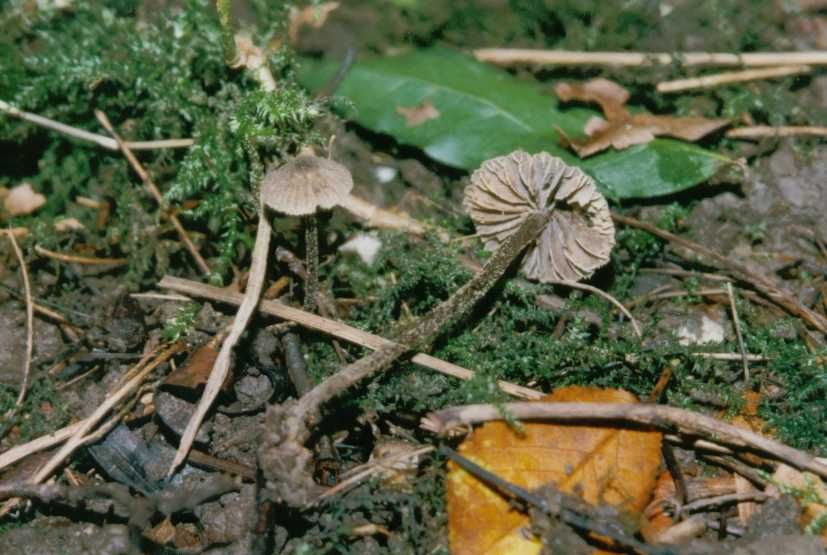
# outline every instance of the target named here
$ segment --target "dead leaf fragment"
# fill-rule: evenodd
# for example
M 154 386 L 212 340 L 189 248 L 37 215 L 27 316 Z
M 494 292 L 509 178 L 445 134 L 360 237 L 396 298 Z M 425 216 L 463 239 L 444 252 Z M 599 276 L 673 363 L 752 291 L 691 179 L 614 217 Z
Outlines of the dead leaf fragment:
M 213 339 L 197 348 L 182 366 L 171 372 L 165 379 L 162 385 L 168 387 L 179 388 L 191 391 L 197 390 L 205 385 L 209 377 L 218 354 L 216 348 L 217 344 Z M 224 385 L 224 389 L 228 386 L 231 380 L 228 378 Z
M 31 214 L 39 208 L 45 203 L 46 199 L 43 195 L 34 191 L 30 183 L 25 182 L 8 191 L 8 193 L 5 197 L 4 202 L 4 207 L 7 213 L 12 216 Z
M 429 120 L 438 118 L 441 114 L 435 107 L 430 100 L 426 100 L 418 105 L 410 107 L 397 106 L 396 111 L 405 118 L 407 127 L 413 127 L 418 126 Z
M 70 217 L 66 217 L 55 220 L 54 225 L 55 230 L 59 232 L 64 232 L 78 230 L 83 230 L 84 228 L 83 224 L 75 218 Z
M 616 83 L 600 78 L 580 84 L 560 83 L 555 88 L 555 92 L 562 101 L 578 101 L 599 104 L 606 119 L 594 117 L 587 122 L 583 132 L 589 137 L 585 140 L 572 139 L 560 132 L 562 141 L 566 146 L 570 146 L 579 156 L 586 157 L 612 147 L 619 150 L 635 145 L 649 142 L 658 136 L 669 136 L 693 142 L 729 124 L 729 120 L 694 117 L 678 117 L 640 113 L 632 114 L 626 109 L 625 104 L 629 97 L 628 91 Z
M 661 434 L 631 429 L 538 423 L 523 423 L 524 435 L 519 435 L 504 422 L 489 422 L 477 429 L 458 449 L 461 454 L 506 480 L 531 491 L 551 482 L 565 492 L 577 495 L 592 504 L 609 504 L 636 520 L 649 500 L 660 464 Z M 447 507 L 449 518 L 449 544 L 453 554 L 539 553 L 542 545 L 527 532 L 530 526 L 528 517 L 516 511 L 499 495 L 454 464 L 449 462 L 447 482 Z M 559 389 L 539 402 L 637 402 L 636 398 L 626 391 L 572 386 Z
M 322 27 L 330 14 L 339 7 L 340 3 L 335 1 L 331 2 L 326 2 L 316 5 L 311 5 L 300 9 L 295 7 L 291 7 L 288 18 L 288 37 L 290 44 L 296 44 L 302 27 L 307 26 L 318 29 Z

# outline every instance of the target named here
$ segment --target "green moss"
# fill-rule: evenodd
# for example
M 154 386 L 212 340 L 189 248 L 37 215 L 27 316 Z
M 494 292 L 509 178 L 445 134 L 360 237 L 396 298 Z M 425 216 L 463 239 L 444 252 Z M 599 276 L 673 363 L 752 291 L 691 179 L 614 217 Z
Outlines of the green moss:
M 22 443 L 51 432 L 69 422 L 69 416 L 66 406 L 59 401 L 60 397 L 48 377 L 32 380 L 22 407 L 17 413 L 16 424 L 18 428 L 18 443 Z M 13 408 L 18 394 L 17 388 L 6 385 L 0 385 L 0 414 L 5 414 Z

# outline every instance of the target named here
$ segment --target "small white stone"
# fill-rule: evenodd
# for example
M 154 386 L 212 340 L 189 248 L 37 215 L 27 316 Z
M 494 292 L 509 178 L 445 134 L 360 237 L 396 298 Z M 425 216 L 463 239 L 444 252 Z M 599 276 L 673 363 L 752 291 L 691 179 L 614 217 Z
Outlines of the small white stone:
M 692 345 L 699 345 L 709 343 L 720 343 L 724 341 L 725 337 L 725 331 L 722 324 L 703 314 L 699 321 L 696 318 L 680 326 L 676 333 L 678 339 L 680 344 L 685 346 Z
M 355 253 L 366 265 L 372 265 L 375 260 L 382 245 L 382 242 L 375 235 L 366 233 L 360 233 L 340 246 L 339 251 L 345 253 Z
M 398 172 L 396 168 L 389 166 L 382 165 L 378 165 L 373 168 L 373 172 L 375 177 L 380 183 L 385 184 L 390 182 L 397 176 Z

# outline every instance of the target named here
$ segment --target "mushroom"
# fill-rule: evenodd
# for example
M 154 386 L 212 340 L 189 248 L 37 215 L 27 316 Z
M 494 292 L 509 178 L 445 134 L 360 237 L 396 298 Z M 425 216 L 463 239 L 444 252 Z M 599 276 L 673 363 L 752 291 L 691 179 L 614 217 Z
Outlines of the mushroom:
M 339 204 L 348 196 L 353 186 L 352 176 L 345 166 L 331 160 L 318 157 L 304 150 L 299 156 L 277 168 L 270 169 L 263 178 L 260 194 L 262 202 L 271 209 L 286 214 L 302 217 L 305 235 L 307 277 L 304 306 L 308 310 L 313 310 L 316 305 L 316 296 L 318 289 L 318 273 L 319 255 L 317 210 L 322 209 L 330 209 Z
M 591 276 L 594 271 L 607 263 L 614 243 L 614 228 L 607 202 L 597 189 L 593 179 L 579 169 L 567 165 L 563 161 L 544 152 L 532 155 L 522 151 L 517 151 L 507 155 L 487 160 L 471 177 L 471 183 L 465 190 L 464 205 L 474 221 L 479 235 L 486 240 L 486 249 L 493 250 L 512 234 L 531 213 L 547 210 L 550 214 L 548 223 L 523 260 L 522 269 L 527 278 L 545 283 L 578 281 Z

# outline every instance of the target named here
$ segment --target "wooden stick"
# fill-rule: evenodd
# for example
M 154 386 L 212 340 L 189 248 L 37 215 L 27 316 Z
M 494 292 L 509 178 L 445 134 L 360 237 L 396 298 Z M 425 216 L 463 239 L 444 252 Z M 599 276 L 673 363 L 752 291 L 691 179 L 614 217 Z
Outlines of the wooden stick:
M 295 322 L 309 329 L 315 330 L 372 350 L 377 350 L 394 344 L 394 342 L 382 337 L 334 320 L 329 319 L 274 301 L 262 300 L 258 307 L 258 311 L 286 320 Z M 193 296 L 234 305 L 240 304 L 243 295 L 219 288 L 172 276 L 164 276 L 157 286 Z M 410 360 L 420 366 L 458 379 L 469 380 L 473 378 L 475 372 L 424 353 L 418 353 Z M 544 393 L 501 380 L 497 383 L 501 390 L 515 397 L 534 400 L 542 398 Z
M 124 258 L 100 258 L 79 256 L 61 253 L 49 250 L 39 246 L 35 245 L 34 249 L 39 255 L 61 261 L 62 262 L 86 265 L 124 265 L 128 263 L 128 259 Z
M 740 139 L 758 139 L 772 137 L 781 137 L 804 136 L 824 137 L 827 136 L 827 127 L 811 126 L 750 126 L 746 127 L 740 127 L 728 130 L 725 135 L 727 138 Z
M 734 293 L 731 282 L 726 282 L 726 288 L 730 304 L 730 308 L 732 313 L 734 326 L 741 356 L 744 375 L 744 380 L 747 384 L 750 379 L 750 374 L 747 355 L 736 305 Z
M 614 52 L 598 51 L 594 52 L 551 50 L 485 48 L 473 50 L 473 55 L 480 61 L 501 65 L 531 64 L 536 65 L 601 66 L 635 66 L 679 64 L 683 66 L 746 67 L 803 65 L 827 65 L 827 51 L 760 52 L 736 53 L 686 52 L 676 54 L 661 52 L 648 53 L 642 52 Z
M 750 81 L 782 77 L 812 72 L 812 67 L 806 65 L 771 67 L 719 73 L 690 78 L 681 79 L 659 82 L 656 87 L 658 92 L 665 93 L 710 88 L 722 85 Z
M 86 131 L 82 129 L 64 124 L 48 118 L 20 110 L 4 101 L 0 100 L 0 111 L 23 120 L 77 139 L 88 141 L 106 149 L 114 151 L 120 150 L 117 142 L 112 138 Z M 147 150 L 169 148 L 186 148 L 194 144 L 194 139 L 168 139 L 164 140 L 125 142 L 130 150 Z
M 11 244 L 19 265 L 24 288 L 26 313 L 26 344 L 20 390 L 13 409 L 10 412 L 9 417 L 21 407 L 27 394 L 32 359 L 34 335 L 34 305 L 31 292 L 31 287 L 27 268 L 23 254 L 13 234 L 11 233 L 5 233 Z
M 201 255 L 176 215 L 165 210 L 165 203 L 160 191 L 149 174 L 116 132 L 108 118 L 101 110 L 95 110 L 95 116 L 101 124 L 117 143 L 120 149 L 133 169 L 141 179 L 144 185 L 162 210 L 162 214 L 170 221 L 187 249 L 203 274 L 209 275 L 211 271 L 208 265 Z
M 180 440 L 175 456 L 166 475 L 171 476 L 186 458 L 195 440 L 198 430 L 206 415 L 219 393 L 229 373 L 232 354 L 234 348 L 244 331 L 258 304 L 266 275 L 267 263 L 271 233 L 272 231 L 265 205 L 261 203 L 259 211 L 259 219 L 246 290 L 229 332 L 223 343 L 214 363 L 200 400 L 189 420 Z
M 730 446 L 755 450 L 800 469 L 812 472 L 823 478 L 827 478 L 827 465 L 808 454 L 761 435 L 692 411 L 661 405 L 630 403 L 515 402 L 499 406 L 482 404 L 452 407 L 433 412 L 422 419 L 421 427 L 435 433 L 444 433 L 448 430 L 494 420 L 501 420 L 504 413 L 521 420 L 548 420 L 564 423 L 589 422 L 630 423 L 656 427 L 668 431 L 677 431 L 688 435 L 705 437 Z

